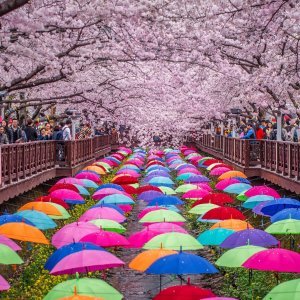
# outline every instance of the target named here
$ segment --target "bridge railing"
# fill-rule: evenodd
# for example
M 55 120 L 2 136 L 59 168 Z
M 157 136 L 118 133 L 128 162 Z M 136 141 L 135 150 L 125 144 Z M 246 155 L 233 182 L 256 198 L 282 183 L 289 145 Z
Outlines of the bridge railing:
M 298 143 L 264 140 L 247 140 L 215 135 L 205 134 L 195 143 L 198 144 L 204 148 L 208 148 L 219 154 L 224 158 L 236 163 L 245 168 L 248 168 L 254 166 L 259 166 L 264 169 L 278 173 L 289 178 L 298 180 L 300 177 L 300 144 Z
M 46 170 L 62 167 L 73 167 L 81 163 L 97 158 L 103 149 L 111 146 L 112 141 L 110 135 L 105 135 L 82 140 L 66 141 L 41 141 L 26 143 L 6 145 L 1 145 L 1 179 L 0 186 L 8 185 L 36 174 L 42 173 Z

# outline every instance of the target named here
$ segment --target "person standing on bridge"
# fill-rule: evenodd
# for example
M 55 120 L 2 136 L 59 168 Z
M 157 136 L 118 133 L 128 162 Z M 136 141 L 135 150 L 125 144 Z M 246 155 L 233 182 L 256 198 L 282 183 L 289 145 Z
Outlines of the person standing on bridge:
M 9 144 L 9 141 L 7 135 L 6 136 L 5 130 L 3 126 L 0 126 L 0 144 Z
M 38 138 L 38 134 L 36 130 L 33 126 L 33 121 L 32 119 L 28 119 L 27 121 L 27 125 L 24 130 L 27 138 L 27 141 L 36 141 Z
M 69 118 L 66 122 L 66 123 L 62 129 L 63 136 L 63 140 L 65 141 L 69 141 L 72 140 L 71 130 L 70 129 L 72 125 L 72 122 Z

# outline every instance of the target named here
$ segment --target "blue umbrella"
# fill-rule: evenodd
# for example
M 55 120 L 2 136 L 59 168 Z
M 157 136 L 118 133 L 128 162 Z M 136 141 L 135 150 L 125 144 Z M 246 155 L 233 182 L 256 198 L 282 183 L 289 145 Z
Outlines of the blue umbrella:
M 201 175 L 194 175 L 194 176 L 187 178 L 189 179 L 183 180 L 187 183 L 195 183 L 210 182 L 210 179 L 205 176 Z
M 93 206 L 92 207 L 92 208 L 99 207 L 107 207 L 115 209 L 117 211 L 123 215 L 126 213 L 118 206 L 114 204 L 100 203 L 98 203 Z
M 108 196 L 107 196 L 101 199 L 98 203 L 105 204 L 103 203 L 110 204 L 132 204 L 136 203 L 129 197 L 121 194 L 113 194 Z
M 126 169 L 124 168 L 131 170 L 133 170 L 139 172 L 140 170 L 140 168 L 135 165 L 131 164 L 132 165 L 129 164 L 127 165 L 125 165 L 118 170 Z
M 89 196 L 90 194 L 88 190 L 84 187 L 83 186 L 76 184 L 72 184 L 78 189 L 78 193 L 85 196 Z
M 156 178 L 152 178 L 149 182 L 149 184 L 156 186 L 164 186 L 171 187 L 175 184 L 174 183 L 170 178 L 164 177 L 154 177 Z
M 160 205 L 159 207 L 168 209 L 169 210 L 176 212 L 180 212 L 180 211 L 176 206 L 172 205 Z
M 154 176 L 157 176 L 170 177 L 169 173 L 165 171 L 161 170 L 154 170 L 149 172 L 148 172 L 146 176 L 147 177 L 156 175 Z
M 177 181 L 181 180 L 185 180 L 193 176 L 196 176 L 194 175 L 196 174 L 192 173 L 187 172 L 189 173 L 184 173 L 176 177 L 176 180 L 179 180 Z
M 232 177 L 234 178 L 241 182 L 242 183 L 251 184 L 251 183 L 248 179 L 241 177 Z
M 2 225 L 8 223 L 23 222 L 29 225 L 34 226 L 35 226 L 31 221 L 21 216 L 14 214 L 5 214 L 0 216 L 0 225 Z
M 242 207 L 251 209 L 262 202 L 274 200 L 274 197 L 267 195 L 257 195 L 255 196 L 249 197 L 242 205 Z
M 98 183 L 97 185 L 94 181 L 87 179 L 81 179 L 79 180 L 83 183 L 84 187 L 91 188 L 96 188 L 94 189 L 98 188 Z
M 39 228 L 37 229 L 45 230 L 55 228 L 57 225 L 49 216 L 42 212 L 34 210 L 22 210 L 24 211 L 19 211 L 14 214 L 17 215 L 26 219 L 33 223 L 35 227 Z
M 148 206 L 152 206 L 173 205 L 182 205 L 184 202 L 177 197 L 175 196 L 170 196 L 164 195 L 155 198 L 151 201 L 149 202 Z
M 215 229 L 207 230 L 201 233 L 197 238 L 198 241 L 203 245 L 215 246 L 219 246 L 224 240 L 235 232 L 236 231 L 228 229 L 222 228 L 217 228 Z
M 120 163 L 122 162 L 117 159 L 113 157 L 109 157 L 111 156 L 107 157 L 106 158 L 106 159 L 114 162 L 118 164 L 122 164 Z
M 282 210 L 289 208 L 300 208 L 300 201 L 290 198 L 279 198 L 274 200 L 266 202 L 262 208 L 261 207 L 261 212 L 266 215 L 271 216 L 275 215 L 277 213 Z
M 124 191 L 124 190 L 120 185 L 111 183 L 105 183 L 107 184 L 103 184 L 98 187 L 95 192 L 102 189 L 107 188 L 112 188 L 120 191 Z
M 145 272 L 147 274 L 157 274 L 161 275 L 166 274 L 174 274 L 178 275 L 191 274 L 209 274 L 218 273 L 218 270 L 207 260 L 199 256 L 193 254 L 187 253 L 181 251 L 178 253 L 165 256 L 157 260 L 152 264 L 150 266 Z
M 146 173 L 149 173 L 150 171 L 157 170 L 162 170 L 169 173 L 171 171 L 166 167 L 164 167 L 160 165 L 154 165 L 156 166 L 151 166 L 146 169 Z
M 284 209 L 280 211 L 271 217 L 271 221 L 272 223 L 287 219 L 293 219 L 300 220 L 300 208 L 287 208 L 289 209 Z
M 146 176 L 143 180 L 143 183 L 146 184 L 149 182 L 150 182 L 150 180 L 154 178 L 161 177 L 169 178 L 171 177 L 167 174 L 168 175 L 150 175 Z
M 49 257 L 44 266 L 45 269 L 51 271 L 56 264 L 62 259 L 67 256 L 73 253 L 79 252 L 83 250 L 98 250 L 107 251 L 103 249 L 103 248 L 91 243 L 78 242 L 76 243 L 68 244 L 58 249 Z
M 239 194 L 251 188 L 252 186 L 248 184 L 244 183 L 234 183 L 236 184 L 232 184 L 228 186 L 224 189 L 224 193 L 225 192 L 233 194 Z

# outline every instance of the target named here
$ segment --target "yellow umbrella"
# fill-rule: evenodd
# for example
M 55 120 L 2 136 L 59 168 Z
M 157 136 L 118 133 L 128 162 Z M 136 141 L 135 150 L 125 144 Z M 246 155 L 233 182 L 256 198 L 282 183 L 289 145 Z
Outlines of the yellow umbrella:
M 55 204 L 54 206 L 53 203 L 49 202 L 42 202 L 38 201 L 36 202 L 29 202 L 24 205 L 20 208 L 19 207 L 18 211 L 29 210 L 34 210 L 42 212 L 48 215 L 59 216 L 63 215 L 62 214 L 57 208 Z
M 12 239 L 31 242 L 35 243 L 48 244 L 49 244 L 49 242 L 43 233 L 37 228 L 33 226 L 27 224 L 23 222 L 14 222 L 12 223 L 6 223 L 0 226 L 0 234 Z
M 225 173 L 224 173 L 220 176 L 218 177 L 218 181 L 220 181 L 224 179 L 227 179 L 235 177 L 247 178 L 247 177 L 244 173 L 239 171 L 236 171 L 232 170 L 234 171 L 229 171 Z
M 84 170 L 92 171 L 95 172 L 100 175 L 104 175 L 106 174 L 106 170 L 105 172 L 104 169 L 98 166 L 92 165 L 93 166 L 89 166 L 83 169 Z

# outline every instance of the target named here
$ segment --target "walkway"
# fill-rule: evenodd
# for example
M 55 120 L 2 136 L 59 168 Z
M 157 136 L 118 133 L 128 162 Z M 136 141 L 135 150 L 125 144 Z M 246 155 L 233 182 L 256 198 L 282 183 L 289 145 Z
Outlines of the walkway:
M 4 145 L 0 147 L 0 153 L 1 157 L 0 166 L 1 171 L 0 176 L 0 203 L 8 200 L 34 188 L 44 182 L 55 177 L 68 176 L 73 176 L 76 172 L 97 159 L 109 153 L 118 146 L 109 135 L 105 135 L 83 140 L 77 140 L 64 142 L 60 141 L 43 141 L 20 144 Z

